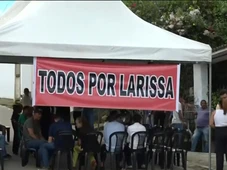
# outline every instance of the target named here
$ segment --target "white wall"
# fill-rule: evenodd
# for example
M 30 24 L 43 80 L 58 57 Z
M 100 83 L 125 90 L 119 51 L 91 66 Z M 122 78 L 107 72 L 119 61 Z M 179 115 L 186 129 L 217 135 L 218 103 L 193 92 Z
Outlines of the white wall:
M 14 79 L 14 75 L 15 69 L 14 64 L 0 64 L 0 73 L 1 77 L 0 86 L 0 98 L 14 98 L 14 83 L 15 83 Z M 33 78 L 32 71 L 32 66 L 30 65 L 22 65 L 21 70 L 21 93 L 23 93 L 23 89 L 27 87 L 30 91 L 32 88 L 32 76 Z

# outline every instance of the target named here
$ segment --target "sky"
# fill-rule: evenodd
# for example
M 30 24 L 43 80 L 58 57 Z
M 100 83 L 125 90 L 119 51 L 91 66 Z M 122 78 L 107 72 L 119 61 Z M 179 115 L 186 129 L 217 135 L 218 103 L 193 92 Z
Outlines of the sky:
M 16 2 L 14 1 L 0 1 L 0 15 L 4 14 L 4 12 L 5 12 Z
M 0 99 L 1 97 L 10 98 L 14 98 L 14 82 L 15 84 L 14 78 L 15 66 L 12 64 L 0 64 L 0 75 L 1 79 L 0 88 Z M 26 66 L 22 66 L 21 73 L 22 74 L 21 77 L 21 90 L 26 87 L 31 88 L 31 73 L 27 73 L 31 70 L 28 68 L 32 66 L 28 66 L 24 65 Z M 15 1 L 11 0 L 13 1 L 0 1 L 0 16 L 4 14 L 15 2 Z

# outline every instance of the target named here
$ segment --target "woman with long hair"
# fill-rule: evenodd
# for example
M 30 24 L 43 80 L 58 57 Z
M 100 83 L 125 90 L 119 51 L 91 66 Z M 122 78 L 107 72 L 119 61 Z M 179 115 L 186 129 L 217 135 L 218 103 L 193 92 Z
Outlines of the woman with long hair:
M 79 145 L 82 150 L 81 151 L 85 153 L 88 152 L 92 151 L 98 153 L 100 149 L 99 143 L 98 143 L 96 135 L 87 136 L 90 134 L 94 132 L 94 131 L 90 124 L 85 117 L 78 117 L 76 120 L 76 125 L 78 132 L 77 131 L 78 141 L 78 147 Z M 95 169 L 97 162 L 95 158 L 93 157 L 91 157 L 91 168 L 94 169 Z M 85 164 L 84 160 L 85 158 L 83 154 L 81 154 L 79 160 L 80 158 L 80 164 L 81 166 Z
M 225 98 L 221 100 L 219 104 L 220 106 L 220 108 L 215 110 L 212 114 L 210 121 L 210 126 L 213 128 L 215 128 L 215 140 L 216 158 L 216 170 L 223 170 L 224 166 L 224 154 L 226 154 L 227 152 L 227 98 Z

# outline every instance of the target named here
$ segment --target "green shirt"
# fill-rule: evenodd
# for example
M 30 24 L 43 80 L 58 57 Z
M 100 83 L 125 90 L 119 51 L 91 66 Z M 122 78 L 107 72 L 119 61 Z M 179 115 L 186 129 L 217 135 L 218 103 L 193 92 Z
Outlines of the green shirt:
M 21 114 L 19 117 L 18 121 L 19 125 L 23 126 L 26 120 L 27 120 L 27 116 L 26 118 L 25 114 Z
M 19 117 L 18 122 L 19 126 L 20 125 L 18 129 L 19 133 L 18 132 L 19 135 L 20 140 L 21 139 L 23 127 L 24 124 L 27 119 L 27 116 L 26 118 L 25 114 L 22 113 Z

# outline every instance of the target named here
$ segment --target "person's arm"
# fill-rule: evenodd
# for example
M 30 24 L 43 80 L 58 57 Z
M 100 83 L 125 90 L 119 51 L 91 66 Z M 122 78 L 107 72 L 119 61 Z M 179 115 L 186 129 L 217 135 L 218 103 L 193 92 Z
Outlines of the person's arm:
M 213 111 L 211 117 L 210 118 L 210 122 L 209 123 L 212 128 L 215 128 L 214 115 L 215 117 L 215 111 Z
M 31 121 L 30 119 L 26 121 L 24 125 L 25 127 L 26 128 L 27 128 L 30 138 L 31 137 L 34 139 L 39 139 L 37 135 L 34 134 L 33 124 L 32 119 Z
M 48 143 L 52 143 L 53 142 L 53 138 L 54 137 L 50 136 L 48 138 Z
M 182 109 L 182 106 L 179 102 L 178 109 L 179 119 L 180 119 L 183 124 L 184 122 L 184 121 Z
M 48 143 L 52 143 L 54 140 L 54 132 L 53 128 L 54 124 L 52 124 L 49 129 L 48 137 L 49 135 L 48 139 Z
M 181 110 L 180 109 L 178 113 L 179 115 L 179 119 L 180 119 L 183 124 L 184 122 L 183 114 Z
M 128 133 L 127 142 L 128 144 L 130 141 L 130 125 L 127 129 L 127 135 Z
M 33 128 L 27 128 L 28 130 L 29 135 L 34 139 L 39 139 L 34 133 L 34 132 Z

